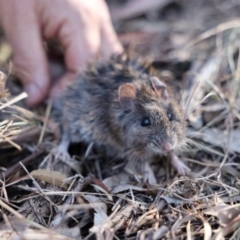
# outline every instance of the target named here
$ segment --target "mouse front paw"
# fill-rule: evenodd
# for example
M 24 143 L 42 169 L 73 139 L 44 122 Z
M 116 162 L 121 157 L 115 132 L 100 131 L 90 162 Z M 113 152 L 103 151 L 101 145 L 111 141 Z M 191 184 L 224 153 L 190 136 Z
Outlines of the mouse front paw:
M 69 153 L 68 154 L 68 149 L 61 145 L 61 144 L 59 145 L 50 152 L 53 154 L 55 160 L 59 160 L 65 163 L 68 163 L 66 162 L 71 161 L 71 157 Z
M 172 166 L 175 168 L 180 175 L 186 175 L 190 172 L 190 168 L 181 161 L 174 153 L 170 153 L 170 157 Z
M 69 153 L 68 154 L 68 149 L 60 144 L 55 148 L 51 152 L 54 158 L 55 162 L 55 163 L 59 161 L 60 161 L 67 165 L 72 169 L 78 173 L 79 173 L 80 169 L 80 163 L 71 157 Z

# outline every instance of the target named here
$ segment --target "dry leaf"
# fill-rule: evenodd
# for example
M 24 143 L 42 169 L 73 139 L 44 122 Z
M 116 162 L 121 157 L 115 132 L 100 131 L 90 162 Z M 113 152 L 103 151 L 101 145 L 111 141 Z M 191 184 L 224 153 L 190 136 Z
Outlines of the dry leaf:
M 212 235 L 212 230 L 211 226 L 206 220 L 206 219 L 201 216 L 198 217 L 202 220 L 204 227 L 204 240 L 210 240 Z
M 209 128 L 204 130 L 202 136 L 201 134 L 201 139 L 207 143 L 209 143 L 217 147 L 228 147 L 228 148 L 231 153 L 236 152 L 236 153 L 240 153 L 240 130 L 234 129 L 231 134 L 232 134 L 232 140 L 230 143 L 230 134 L 225 131 L 220 130 L 215 128 Z
M 33 177 L 41 181 L 44 181 L 50 184 L 60 187 L 67 188 L 67 185 L 70 185 L 64 182 L 64 181 L 67 177 L 67 176 L 57 171 L 52 171 L 45 169 L 39 169 L 34 171 L 33 171 L 29 174 Z
M 238 240 L 239 238 L 240 219 L 240 215 L 239 215 L 231 221 L 225 226 L 221 228 L 218 229 L 212 238 L 212 240 L 222 240 L 226 239 L 224 237 L 228 235 L 233 232 L 234 232 L 234 233 L 235 237 L 230 238 L 233 240 L 235 239 Z M 237 229 L 238 229 L 235 233 L 234 231 Z
M 17 239 L 32 240 L 41 239 L 45 240 L 49 239 L 54 240 L 73 240 L 73 238 L 70 238 L 59 234 L 49 230 L 36 230 L 28 229 L 22 232 L 17 232 L 14 230 L 8 230 L 0 231 L 0 239 L 3 240 L 10 240 Z
M 103 184 L 112 192 L 116 193 L 117 192 L 113 190 L 120 185 L 125 184 L 129 182 L 129 174 L 125 173 L 127 172 L 122 172 L 119 174 L 117 174 L 103 180 Z
M 92 205 L 92 207 L 95 211 L 94 216 L 94 226 L 97 226 L 102 224 L 107 220 L 108 216 L 106 213 L 107 211 L 107 207 L 105 203 L 99 198 L 95 196 L 89 195 L 83 195 L 84 198 L 88 201 L 90 205 L 94 203 L 94 205 Z M 98 202 L 99 204 L 99 205 L 97 204 Z
M 218 196 L 215 196 L 214 203 L 215 206 L 211 207 L 204 211 L 205 214 L 215 216 L 218 218 L 221 225 L 225 225 L 227 224 L 240 214 L 239 204 L 235 205 L 228 205 L 223 202 Z
M 163 226 L 162 225 L 159 229 L 158 228 L 156 232 L 155 232 L 153 236 L 153 240 L 157 240 L 163 238 L 165 236 L 169 229 L 167 228 L 169 227 Z

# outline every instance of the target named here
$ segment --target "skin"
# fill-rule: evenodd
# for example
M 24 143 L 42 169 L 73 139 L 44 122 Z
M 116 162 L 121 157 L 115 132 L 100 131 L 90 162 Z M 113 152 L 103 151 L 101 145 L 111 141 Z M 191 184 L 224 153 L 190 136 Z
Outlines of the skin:
M 88 61 L 94 58 L 99 57 L 107 59 L 113 54 L 122 52 L 122 47 L 118 40 L 111 23 L 109 12 L 104 0 L 93 0 L 89 1 L 81 0 L 6 0 L 0 0 L 0 22 L 4 30 L 8 40 L 12 47 L 14 71 L 23 83 L 25 90 L 29 96 L 26 102 L 30 105 L 36 105 L 48 96 L 55 96 L 59 91 L 64 82 L 73 80 L 78 72 L 84 69 Z M 49 71 L 49 67 L 45 51 L 42 43 L 51 39 L 58 39 L 64 49 L 65 55 L 65 62 L 67 69 L 67 73 L 59 80 L 57 85 L 52 86 Z

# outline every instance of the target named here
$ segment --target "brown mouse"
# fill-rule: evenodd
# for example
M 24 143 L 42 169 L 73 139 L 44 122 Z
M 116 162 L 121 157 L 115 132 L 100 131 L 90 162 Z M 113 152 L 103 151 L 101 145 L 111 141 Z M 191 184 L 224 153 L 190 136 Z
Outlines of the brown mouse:
M 105 151 L 107 155 L 115 157 L 118 156 L 128 161 L 143 162 L 148 160 L 159 154 L 168 153 L 170 156 L 172 164 L 180 174 L 186 174 L 189 169 L 186 165 L 179 160 L 177 156 L 173 153 L 174 149 L 179 148 L 185 143 L 185 131 L 186 125 L 183 112 L 167 85 L 156 76 L 152 76 L 144 65 L 143 61 L 129 58 L 125 53 L 114 57 L 108 62 L 102 63 L 96 62 L 92 64 L 70 85 L 66 89 L 55 101 L 55 108 L 53 116 L 60 124 L 62 132 L 62 139 L 58 149 L 58 153 L 67 156 L 68 145 L 72 142 L 78 142 L 93 143 L 95 147 Z

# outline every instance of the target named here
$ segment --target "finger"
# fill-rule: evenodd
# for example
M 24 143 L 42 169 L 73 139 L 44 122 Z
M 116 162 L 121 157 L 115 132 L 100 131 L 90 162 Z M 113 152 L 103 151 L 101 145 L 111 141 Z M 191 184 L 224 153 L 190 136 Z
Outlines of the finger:
M 123 52 L 123 48 L 112 25 L 109 13 L 107 6 L 105 6 L 105 11 L 107 12 L 106 14 L 102 14 L 101 19 L 102 24 L 101 25 L 101 43 L 102 41 L 101 48 L 101 53 L 104 58 L 107 59 L 113 54 L 119 54 Z
M 102 31 L 102 36 L 101 55 L 102 55 L 104 59 L 108 59 L 110 57 L 114 54 L 119 54 L 123 52 L 123 48 L 115 33 L 111 27 L 109 26 L 104 26 L 103 30 Z
M 58 81 L 57 85 L 52 87 L 50 94 L 51 97 L 54 97 L 60 94 L 66 87 L 69 83 L 74 81 L 78 73 L 85 68 L 88 62 L 99 55 L 100 43 L 100 29 L 96 21 L 96 25 L 94 19 L 93 19 L 83 14 L 72 17 L 70 21 L 74 22 L 66 22 L 59 31 L 58 35 L 60 42 L 64 49 L 65 55 L 65 63 L 67 67 L 67 73 Z
M 41 41 L 40 31 L 36 15 L 34 15 L 33 8 L 32 4 L 28 1 L 21 1 L 20 5 L 21 4 L 26 5 L 23 7 L 17 7 L 18 3 L 14 2 L 7 10 L 8 16 L 4 16 L 4 26 L 7 37 L 11 45 L 12 45 L 13 55 L 14 70 L 21 80 L 24 86 L 25 90 L 29 96 L 26 102 L 30 105 L 34 105 L 38 103 L 46 96 L 49 83 L 49 76 L 48 72 L 47 61 Z
M 79 14 L 76 13 L 74 17 L 73 17 L 67 22 L 62 27 L 59 32 L 58 36 L 63 47 L 65 51 L 65 63 L 69 72 L 78 72 L 85 67 L 88 61 L 99 54 L 100 44 L 100 30 L 97 21 L 89 16 L 83 13 Z

